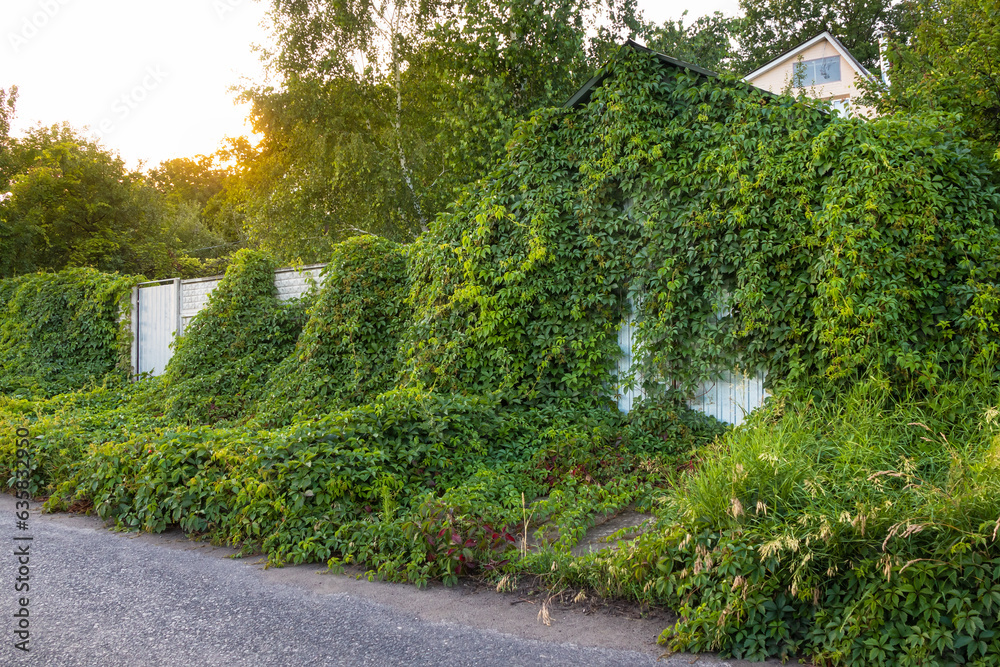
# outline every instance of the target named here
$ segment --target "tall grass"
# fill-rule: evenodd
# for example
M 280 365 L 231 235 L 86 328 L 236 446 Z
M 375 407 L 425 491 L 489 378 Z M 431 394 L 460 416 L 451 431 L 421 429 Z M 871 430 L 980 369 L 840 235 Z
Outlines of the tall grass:
M 776 400 L 705 450 L 696 471 L 660 499 L 657 529 L 618 553 L 591 558 L 571 566 L 566 576 L 677 608 L 682 619 L 661 638 L 674 649 L 711 650 L 753 659 L 804 653 L 819 664 L 1000 664 L 1000 643 L 993 640 L 1000 627 L 1000 473 L 1000 387 L 985 373 L 938 385 L 933 392 L 898 393 L 885 378 L 874 375 L 829 402 L 789 395 Z
M 904 557 L 953 547 L 957 542 L 990 536 L 1000 511 L 1000 411 L 1000 387 L 974 379 L 945 385 L 932 397 L 906 396 L 894 399 L 888 382 L 878 378 L 862 381 L 842 398 L 822 405 L 780 403 L 712 447 L 698 473 L 671 499 L 663 517 L 688 524 L 702 523 L 720 530 L 748 530 L 768 539 L 761 546 L 761 554 L 809 554 L 814 569 L 842 567 L 845 560 L 888 554 Z M 997 550 L 992 539 L 982 545 L 992 554 Z

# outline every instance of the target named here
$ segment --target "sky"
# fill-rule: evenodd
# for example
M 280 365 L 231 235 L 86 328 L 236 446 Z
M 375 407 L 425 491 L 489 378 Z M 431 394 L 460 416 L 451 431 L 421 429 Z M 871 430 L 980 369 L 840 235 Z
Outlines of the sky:
M 76 128 L 88 128 L 88 133 L 122 156 L 131 168 L 152 167 L 166 159 L 214 153 L 226 136 L 249 136 L 246 105 L 236 105 L 232 87 L 243 82 L 262 82 L 265 74 L 252 44 L 269 44 L 269 32 L 263 24 L 267 3 L 256 0 L 5 0 L 0 22 L 0 89 L 17 85 L 19 92 L 13 134 L 20 135 L 33 125 L 68 122 Z M 648 19 L 658 22 L 679 18 L 686 7 L 689 11 L 685 22 L 716 10 L 733 16 L 738 10 L 738 0 L 639 0 L 638 5 Z

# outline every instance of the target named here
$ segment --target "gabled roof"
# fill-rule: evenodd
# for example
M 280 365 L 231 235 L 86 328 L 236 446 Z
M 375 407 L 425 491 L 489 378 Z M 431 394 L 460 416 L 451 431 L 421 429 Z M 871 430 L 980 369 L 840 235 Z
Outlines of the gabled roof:
M 846 59 L 859 74 L 869 80 L 873 80 L 873 76 L 846 48 L 837 38 L 827 31 L 823 31 L 805 42 L 781 54 L 753 72 L 744 77 L 744 81 L 749 81 L 763 74 L 789 60 L 794 58 L 807 49 L 817 43 L 824 40 L 828 41 L 841 56 Z
M 663 64 L 692 71 L 700 75 L 712 78 L 717 78 L 719 74 L 690 63 L 685 62 L 655 51 L 637 43 L 630 38 L 620 49 L 630 48 L 638 52 L 651 53 Z M 589 102 L 593 89 L 599 86 L 608 75 L 608 67 L 605 66 L 566 102 L 562 107 L 569 108 Z

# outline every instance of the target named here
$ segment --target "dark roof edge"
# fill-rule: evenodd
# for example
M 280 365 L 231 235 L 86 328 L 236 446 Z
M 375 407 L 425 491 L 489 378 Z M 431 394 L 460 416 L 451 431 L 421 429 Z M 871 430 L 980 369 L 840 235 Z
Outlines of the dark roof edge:
M 637 51 L 654 54 L 660 61 L 678 67 L 691 70 L 699 74 L 713 78 L 718 78 L 719 75 L 715 72 L 706 69 L 691 63 L 679 60 L 665 54 L 658 52 L 640 44 L 629 38 L 623 46 L 629 46 Z
M 668 65 L 692 71 L 700 75 L 712 78 L 717 78 L 718 74 L 693 64 L 682 61 L 653 50 L 636 42 L 629 38 L 619 49 L 630 48 L 638 52 L 651 53 L 661 62 Z M 599 70 L 597 74 L 584 84 L 562 107 L 571 108 L 578 104 L 587 102 L 593 89 L 599 85 L 608 75 L 607 64 Z

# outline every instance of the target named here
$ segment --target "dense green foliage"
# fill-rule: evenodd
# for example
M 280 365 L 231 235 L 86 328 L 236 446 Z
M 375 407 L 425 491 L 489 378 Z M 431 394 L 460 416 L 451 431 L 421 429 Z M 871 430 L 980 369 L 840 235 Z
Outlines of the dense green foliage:
M 120 317 L 128 318 L 129 293 L 138 279 L 103 273 L 90 269 L 75 269 L 55 274 L 32 274 L 0 281 L 0 393 L 47 396 L 77 389 L 90 382 L 99 381 L 110 373 L 116 373 L 121 378 L 127 376 L 130 341 L 120 323 Z
M 269 257 L 243 250 L 181 340 L 164 376 L 123 388 L 110 384 L 48 399 L 0 398 L 0 429 L 27 425 L 37 443 L 32 492 L 50 496 L 49 507 L 90 507 L 123 527 L 160 530 L 172 525 L 287 562 L 361 563 L 376 576 L 419 583 L 473 573 L 522 574 L 674 607 L 682 619 L 662 637 L 671 647 L 755 658 L 804 654 L 824 665 L 996 663 L 998 474 L 999 196 L 990 171 L 949 117 L 935 114 L 842 120 L 800 100 L 768 95 L 734 79 L 709 79 L 625 47 L 608 66 L 599 85 L 575 107 L 540 109 L 514 131 L 503 159 L 406 249 L 371 236 L 335 246 L 320 290 L 293 304 L 277 302 Z M 777 397 L 745 425 L 731 431 L 683 406 L 693 388 L 732 368 L 766 371 Z M 598 515 L 630 508 L 655 512 L 655 529 L 617 551 L 576 558 L 572 550 Z M 619 323 L 631 314 L 637 328 L 634 369 L 614 379 Z M 643 382 L 650 396 L 624 417 L 610 400 L 626 382 Z M 1 441 L 0 474 L 12 474 L 13 449 Z
M 970 137 L 976 140 L 980 151 L 1000 164 L 1000 89 L 997 79 L 1000 68 L 1000 3 L 995 0 L 947 0 L 933 4 L 921 14 L 912 36 L 904 35 L 894 36 L 887 49 L 887 56 L 890 63 L 891 84 L 886 91 L 880 86 L 875 86 L 869 103 L 884 113 L 932 109 L 959 114 L 952 122 L 961 125 Z
M 400 246 L 379 237 L 364 236 L 347 240 L 337 246 L 322 275 L 322 286 L 308 313 L 309 318 L 293 352 L 275 369 L 260 396 L 257 423 L 284 423 L 297 413 L 324 413 L 336 408 L 359 405 L 394 386 L 398 373 L 398 342 L 409 321 L 407 272 L 404 252 Z
M 31 493 L 51 497 L 49 507 L 90 508 L 123 527 L 160 531 L 172 525 L 250 550 L 263 550 L 271 562 L 360 562 L 390 579 L 419 582 L 499 567 L 513 556 L 507 552 L 525 513 L 568 532 L 558 548 L 569 549 L 591 520 L 593 507 L 615 508 L 646 497 L 662 482 L 662 468 L 639 449 L 622 448 L 616 434 L 629 423 L 613 410 L 582 410 L 567 403 L 529 410 L 502 407 L 497 396 L 434 394 L 411 389 L 389 391 L 358 407 L 326 414 L 271 431 L 237 426 L 183 425 L 160 414 L 161 379 L 149 379 L 126 388 L 102 387 L 33 402 L 0 398 L 0 429 L 28 425 L 35 444 Z M 661 406 L 658 414 L 674 447 L 685 452 L 722 432 L 718 422 Z M 10 439 L 0 445 L 0 472 L 9 477 L 16 462 Z
M 360 405 L 394 386 L 399 372 L 398 342 L 408 322 L 406 261 L 402 249 L 390 241 L 371 236 L 349 239 L 336 247 L 322 275 L 322 287 L 288 303 L 277 300 L 273 280 L 275 261 L 257 251 L 241 250 L 234 254 L 225 276 L 209 296 L 208 303 L 175 343 L 175 352 L 165 371 L 163 390 L 167 416 L 191 423 L 209 424 L 252 419 L 257 426 L 278 426 L 310 416 Z
M 218 245 L 222 237 L 207 226 L 196 205 L 183 196 L 173 197 L 156 187 L 145 174 L 127 168 L 121 157 L 65 124 L 31 129 L 25 136 L 11 139 L 0 135 L 0 278 L 38 271 L 82 267 L 159 277 L 179 275 L 186 276 L 210 273 L 221 265 L 187 255 L 186 250 Z M 156 185 L 171 191 L 162 178 Z
M 615 358 L 617 322 L 629 299 L 637 305 L 639 369 L 648 382 L 668 376 L 690 389 L 724 367 L 767 368 L 771 378 L 851 377 L 855 370 L 877 362 L 900 383 L 922 378 L 928 382 L 983 347 L 982 330 L 991 316 L 977 305 L 997 274 L 999 196 L 985 165 L 971 154 L 963 137 L 943 128 L 938 116 L 831 121 L 822 111 L 733 82 L 715 82 L 675 68 L 664 72 L 654 59 L 627 50 L 585 107 L 540 111 L 518 129 L 498 170 L 471 189 L 413 245 L 415 318 L 409 360 L 413 375 L 442 388 L 479 390 L 500 385 L 521 396 L 606 395 Z
M 278 302 L 274 284 L 274 260 L 251 250 L 241 250 L 234 255 L 225 276 L 210 294 L 208 303 L 175 343 L 175 351 L 165 371 L 165 410 L 170 417 L 205 423 L 237 418 L 260 392 L 270 373 L 292 350 L 304 324 L 304 304 L 300 301 Z
M 660 498 L 657 527 L 621 552 L 565 565 L 561 575 L 578 584 L 582 581 L 677 608 L 682 620 L 661 638 L 676 650 L 713 650 L 748 659 L 805 654 L 818 665 L 999 664 L 1000 647 L 995 640 L 1000 592 L 996 580 L 1000 557 L 996 540 L 1000 485 L 998 473 L 998 390 L 990 373 L 962 383 L 942 383 L 931 401 L 912 397 L 896 400 L 885 377 L 866 380 L 836 399 L 821 405 L 794 399 L 762 411 L 728 437 L 705 450 L 700 467 L 677 491 Z

